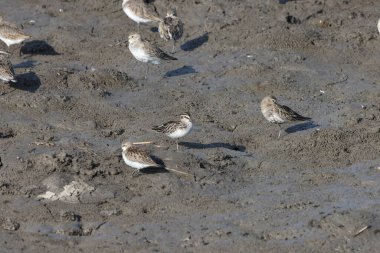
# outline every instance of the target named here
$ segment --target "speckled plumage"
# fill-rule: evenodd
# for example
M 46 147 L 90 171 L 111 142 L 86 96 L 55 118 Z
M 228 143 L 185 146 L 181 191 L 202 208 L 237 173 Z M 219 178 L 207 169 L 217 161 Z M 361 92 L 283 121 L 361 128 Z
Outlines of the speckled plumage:
M 132 54 L 137 60 L 142 62 L 156 64 L 160 64 L 162 60 L 177 60 L 177 58 L 171 56 L 162 51 L 161 49 L 147 40 L 143 40 L 140 35 L 141 34 L 133 33 L 135 34 L 131 34 L 128 38 L 129 45 L 129 49 Z M 148 73 L 148 64 L 146 67 L 146 71 L 145 78 L 146 80 Z
M 6 82 L 16 82 L 14 71 L 13 67 L 11 61 L 10 63 L 9 55 L 8 55 L 4 53 L 0 53 L 0 79 Z
M 143 150 L 133 146 L 131 142 L 125 141 L 122 145 L 122 156 L 125 163 L 129 166 L 134 168 L 135 169 L 139 170 L 150 167 L 162 167 L 154 161 L 151 157 L 150 154 Z
M 2 40 L 7 46 L 11 46 L 11 45 L 20 43 L 25 40 L 30 38 L 32 37 L 26 34 L 20 29 L 15 25 L 4 21 L 1 17 L 0 19 L 0 40 Z
M 269 122 L 278 124 L 279 125 L 286 122 L 295 121 L 304 121 L 309 120 L 312 118 L 305 117 L 292 110 L 292 109 L 286 106 L 277 103 L 277 99 L 273 96 L 268 96 L 264 98 L 263 99 L 261 103 L 261 111 L 263 115 Z M 279 138 L 281 133 L 281 128 L 280 127 Z
M 162 51 L 161 49 L 147 40 L 143 40 L 139 34 L 131 34 L 128 39 L 129 45 L 129 49 L 135 58 L 140 61 L 145 62 L 156 64 L 160 64 L 162 59 L 163 60 L 177 60 L 177 58 L 171 56 Z
M 123 0 L 122 7 L 127 16 L 137 23 L 139 24 L 141 23 L 158 22 L 162 21 L 158 14 L 156 8 L 152 3 L 148 4 L 143 1 L 145 0 Z
M 132 145 L 134 144 L 128 141 L 124 141 L 122 145 L 122 156 L 125 163 L 129 166 L 135 169 L 134 174 L 140 172 L 141 169 L 152 167 L 152 168 L 163 169 L 174 172 L 175 173 L 188 176 L 191 176 L 191 174 L 181 171 L 174 169 L 169 168 L 163 165 L 159 164 L 154 161 L 149 153 Z
M 175 10 L 172 10 L 168 11 L 167 15 L 159 24 L 159 31 L 160 37 L 168 41 L 171 40 L 173 41 L 173 51 L 175 46 L 175 42 L 181 38 L 183 34 L 184 28 L 182 27 L 184 27 L 183 23 L 179 17 L 177 17 Z
M 161 125 L 152 127 L 154 128 L 151 129 L 157 132 L 162 133 L 173 139 L 176 139 L 177 142 L 177 151 L 178 149 L 178 141 L 177 139 L 183 137 L 189 133 L 192 128 L 192 124 L 189 113 L 184 113 L 180 115 L 180 120 L 178 121 L 170 121 Z

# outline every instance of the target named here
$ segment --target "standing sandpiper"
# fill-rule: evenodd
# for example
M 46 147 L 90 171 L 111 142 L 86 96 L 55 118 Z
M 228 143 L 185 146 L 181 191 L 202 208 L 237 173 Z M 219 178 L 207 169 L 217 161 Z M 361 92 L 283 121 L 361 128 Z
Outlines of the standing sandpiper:
M 302 116 L 288 107 L 277 103 L 277 99 L 273 96 L 268 96 L 263 98 L 261 102 L 261 111 L 263 115 L 269 122 L 274 123 L 278 125 L 280 129 L 278 137 L 279 138 L 281 134 L 282 129 L 280 125 L 281 124 L 286 122 L 295 121 L 302 121 L 311 120 L 311 118 L 306 117 Z
M 153 44 L 146 40 L 142 39 L 140 34 L 134 33 L 135 34 L 131 34 L 128 38 L 129 45 L 129 49 L 133 56 L 139 61 L 147 63 L 152 63 L 157 65 L 161 63 L 162 60 L 177 60 L 177 58 L 171 56 L 162 51 L 162 50 Z M 146 65 L 146 70 L 145 79 L 147 78 L 148 72 L 148 65 Z
M 143 150 L 133 146 L 133 143 L 128 141 L 124 141 L 122 144 L 122 156 L 125 163 L 129 166 L 135 169 L 136 169 L 133 173 L 133 174 L 138 173 L 143 169 L 151 167 L 154 168 L 159 168 L 174 172 L 180 174 L 188 176 L 192 176 L 191 175 L 185 172 L 169 168 L 160 164 L 159 164 L 153 160 L 150 154 Z
M 12 64 L 10 61 L 9 56 L 8 54 L 2 51 L 0 51 L 0 79 L 6 82 L 16 82 L 15 76 Z
M 27 39 L 31 38 L 32 37 L 26 34 L 15 25 L 10 23 L 6 22 L 0 17 L 0 40 L 2 40 L 8 47 L 14 44 L 17 44 L 22 42 Z
M 157 126 L 155 126 L 151 129 L 159 133 L 163 133 L 169 137 L 176 140 L 177 149 L 178 151 L 178 138 L 179 138 L 183 137 L 189 133 L 192 128 L 192 124 L 189 113 L 184 113 L 180 114 L 180 120 L 178 121 L 170 121 L 164 124 Z
M 160 37 L 166 40 L 167 41 L 172 40 L 173 44 L 172 51 L 171 53 L 174 53 L 175 45 L 176 41 L 180 39 L 182 37 L 184 29 L 183 26 L 184 26 L 180 18 L 176 15 L 176 10 L 172 9 L 167 12 L 167 16 L 159 23 L 159 31 Z
M 143 1 L 145 0 L 123 0 L 122 7 L 127 16 L 138 24 L 138 30 L 140 23 L 160 22 L 161 20 L 156 10 L 156 7 L 152 4 L 148 4 Z

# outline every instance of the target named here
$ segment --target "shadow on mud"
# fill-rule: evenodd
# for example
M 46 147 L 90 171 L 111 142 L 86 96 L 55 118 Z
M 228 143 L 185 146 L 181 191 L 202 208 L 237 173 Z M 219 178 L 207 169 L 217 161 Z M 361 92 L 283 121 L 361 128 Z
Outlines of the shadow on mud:
M 24 43 L 25 44 L 21 47 L 20 52 L 22 54 L 41 55 L 59 55 L 59 53 L 57 53 L 53 47 L 46 42 L 41 40 L 33 40 L 35 41 L 31 41 Z
M 184 51 L 192 51 L 198 48 L 199 47 L 201 47 L 204 43 L 208 42 L 209 37 L 208 32 L 207 32 L 202 35 L 194 39 L 190 40 L 186 42 L 182 45 L 181 44 L 181 49 Z
M 319 126 L 319 125 L 312 121 L 308 121 L 308 122 L 301 123 L 290 127 L 286 129 L 285 128 L 285 132 L 290 134 L 291 133 L 300 132 L 298 131 L 303 131 L 314 128 Z
M 191 66 L 183 66 L 183 67 L 169 71 L 165 74 L 165 77 L 169 77 L 180 76 L 190 74 L 197 73 L 197 71 Z
M 33 93 L 36 91 L 37 91 L 41 84 L 39 77 L 34 73 L 32 72 L 27 73 L 21 74 L 16 76 L 17 82 L 15 83 L 11 83 L 10 86 L 16 89 L 27 91 Z
M 190 142 L 180 142 L 179 145 L 184 146 L 188 148 L 199 149 L 206 149 L 219 148 L 223 148 L 237 151 L 244 152 L 245 152 L 246 148 L 245 146 L 239 145 L 233 145 L 228 143 L 224 143 L 218 142 L 206 144 Z
M 39 64 L 36 61 L 32 60 L 28 60 L 14 65 L 13 64 L 13 68 L 31 68 L 36 66 L 37 65 Z
M 162 159 L 159 158 L 155 156 L 151 155 L 151 157 L 156 163 L 160 165 L 161 166 L 153 166 L 145 168 L 140 170 L 140 174 L 149 174 L 164 173 L 168 173 L 169 171 L 165 169 L 165 164 Z

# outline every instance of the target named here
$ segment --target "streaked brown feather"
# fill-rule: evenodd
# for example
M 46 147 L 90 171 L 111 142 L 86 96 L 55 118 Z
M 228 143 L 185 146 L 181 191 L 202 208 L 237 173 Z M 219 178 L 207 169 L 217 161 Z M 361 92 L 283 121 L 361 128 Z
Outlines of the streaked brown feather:
M 13 66 L 11 62 L 10 61 L 9 56 L 4 54 L 0 54 L 0 75 L 5 78 L 10 80 L 11 81 L 15 81 L 15 77 Z
M 126 154 L 128 159 L 134 162 L 137 162 L 147 164 L 153 166 L 159 166 L 151 157 L 149 153 L 144 150 L 140 149 L 136 147 L 129 147 L 127 150 L 127 154 Z
M 142 41 L 143 49 L 147 51 L 149 55 L 157 57 L 161 59 L 168 60 L 176 60 L 178 59 L 174 57 L 167 54 L 155 45 L 150 42 L 146 40 L 144 41 Z
M 31 37 L 23 32 L 23 31 L 16 26 L 16 25 L 5 22 L 1 22 L 3 23 L 0 23 L 0 34 L 7 38 L 12 39 L 17 39 L 22 38 L 27 39 Z
M 146 3 L 142 0 L 130 0 L 123 5 L 123 7 L 126 6 L 132 10 L 138 16 L 143 17 L 159 22 L 161 21 L 161 19 L 158 14 L 156 8 L 153 4 L 149 3 L 151 4 Z
M 278 113 L 282 119 L 283 118 L 284 118 L 289 121 L 303 121 L 311 119 L 303 116 L 294 111 L 290 108 L 286 106 L 282 105 L 280 105 L 276 104 L 278 109 Z

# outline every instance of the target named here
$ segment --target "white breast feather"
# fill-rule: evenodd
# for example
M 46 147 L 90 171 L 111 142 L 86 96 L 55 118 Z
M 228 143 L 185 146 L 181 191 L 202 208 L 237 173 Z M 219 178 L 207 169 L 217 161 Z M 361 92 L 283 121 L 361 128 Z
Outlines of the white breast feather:
M 128 159 L 124 153 L 123 152 L 122 156 L 125 163 L 129 166 L 138 170 L 149 167 L 152 165 L 149 165 L 137 162 L 132 161 Z
M 20 43 L 25 40 L 23 39 L 13 39 L 15 40 L 5 38 L 5 37 L 0 36 L 0 39 L 6 44 L 8 45 L 6 46 L 11 46 L 11 45 Z
M 155 64 L 160 64 L 161 60 L 158 58 L 157 57 L 153 57 L 147 54 L 146 51 L 145 51 L 139 47 L 136 47 L 130 44 L 129 47 L 130 50 L 134 57 L 138 60 L 142 62 L 147 62 Z
M 142 17 L 137 16 L 131 9 L 126 6 L 123 9 L 127 16 L 131 19 L 137 23 L 148 23 L 152 21 L 150 19 L 146 19 Z
M 174 139 L 175 138 L 180 138 L 188 134 L 190 131 L 192 127 L 192 123 L 188 123 L 186 128 L 179 129 L 170 134 L 168 134 L 169 137 Z

